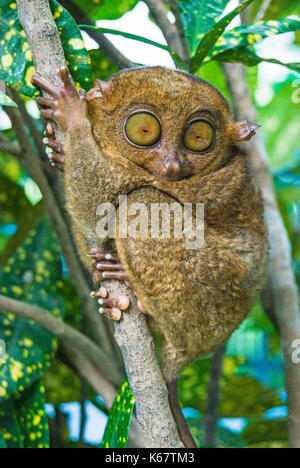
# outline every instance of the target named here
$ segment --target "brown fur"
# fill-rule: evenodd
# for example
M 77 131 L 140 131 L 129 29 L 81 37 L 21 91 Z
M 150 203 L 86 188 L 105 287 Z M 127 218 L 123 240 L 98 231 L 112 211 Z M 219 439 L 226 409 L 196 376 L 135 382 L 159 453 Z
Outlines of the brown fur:
M 132 239 L 116 239 L 114 246 L 144 309 L 149 313 L 155 329 L 163 338 L 162 361 L 164 375 L 168 381 L 173 380 L 191 360 L 211 352 L 222 345 L 247 315 L 265 281 L 267 266 L 267 240 L 261 197 L 252 180 L 247 167 L 246 156 L 236 145 L 237 139 L 247 139 L 250 134 L 246 123 L 242 127 L 233 122 L 227 102 L 221 94 L 209 84 L 190 75 L 157 67 L 124 71 L 113 76 L 105 87 L 98 85 L 87 94 L 88 109 L 93 123 L 92 132 L 88 120 L 79 122 L 77 127 L 67 133 L 65 174 L 68 208 L 73 218 L 80 251 L 84 256 L 91 245 L 102 245 L 96 234 L 97 217 L 96 210 L 99 203 L 112 202 L 117 208 L 119 195 L 128 194 L 128 202 L 142 202 L 148 206 L 152 203 L 205 203 L 205 246 L 198 250 L 188 250 L 183 239 Z M 124 121 L 131 111 L 138 108 L 149 109 L 159 116 L 163 131 L 160 143 L 149 149 L 133 147 L 125 138 L 123 132 Z M 204 153 L 196 154 L 185 149 L 182 144 L 182 136 L 187 121 L 191 115 L 207 118 L 217 130 L 214 145 Z M 176 181 L 163 179 L 161 169 L 163 162 L 171 151 L 179 159 L 183 172 L 183 179 Z

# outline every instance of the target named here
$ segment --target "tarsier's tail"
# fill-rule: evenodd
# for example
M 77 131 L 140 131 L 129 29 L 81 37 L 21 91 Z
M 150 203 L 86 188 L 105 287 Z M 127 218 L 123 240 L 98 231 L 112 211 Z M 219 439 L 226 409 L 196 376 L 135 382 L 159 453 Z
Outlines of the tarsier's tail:
M 177 385 L 177 379 L 167 382 L 168 393 L 170 406 L 177 428 L 180 438 L 186 448 L 198 448 L 194 440 L 182 411 L 179 403 Z

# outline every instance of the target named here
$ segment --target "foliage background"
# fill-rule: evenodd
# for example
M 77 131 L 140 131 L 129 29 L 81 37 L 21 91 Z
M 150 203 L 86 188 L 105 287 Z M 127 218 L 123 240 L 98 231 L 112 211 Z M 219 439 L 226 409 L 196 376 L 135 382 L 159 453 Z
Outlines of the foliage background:
M 98 395 L 81 380 L 76 373 L 56 356 L 57 340 L 43 328 L 3 312 L 0 316 L 0 338 L 5 342 L 8 359 L 0 361 L 0 447 L 47 447 L 49 442 L 44 402 L 49 418 L 51 445 L 57 447 L 94 446 L 101 441 L 108 412 Z M 39 189 L 14 156 L 1 150 L 0 155 L 0 293 L 43 307 L 76 328 L 84 330 L 84 324 L 80 314 L 80 301 L 72 285 L 56 237 L 47 218 Z M 224 359 L 220 383 L 221 399 L 218 409 L 218 447 L 284 447 L 288 446 L 286 398 L 280 344 L 276 331 L 258 303 L 251 312 L 249 317 L 229 341 Z M 294 268 L 299 285 L 300 277 L 300 154 L 299 135 L 300 75 L 290 69 L 283 74 L 279 65 L 273 65 L 276 76 L 267 99 L 262 100 L 259 91 L 264 86 L 264 73 L 269 65 L 261 65 L 247 68 L 247 78 L 263 130 L 280 207 L 292 245 Z M 38 130 L 43 128 L 31 98 L 37 91 L 31 86 L 32 64 L 27 42 L 15 23 L 16 34 L 12 34 L 10 21 L 14 20 L 14 3 L 4 0 L 0 7 L 1 22 L 6 42 L 0 46 L 2 61 L 1 78 L 25 95 L 26 106 Z M 69 66 L 78 85 L 89 88 L 93 75 L 104 79 L 118 69 L 99 49 L 94 48 L 87 53 L 83 45 L 79 31 L 64 15 L 58 15 L 59 4 L 54 0 L 50 2 L 69 47 L 65 51 Z M 180 400 L 198 443 L 204 444 L 204 416 L 208 397 L 207 388 L 210 379 L 211 357 L 193 362 L 184 372 L 179 382 Z M 137 0 L 99 1 L 84 2 L 80 0 L 72 0 L 92 20 L 116 20 L 136 6 Z M 295 20 L 300 12 L 299 1 L 271 1 L 263 19 L 274 21 L 289 15 Z M 200 68 L 199 75 L 213 84 L 230 98 L 221 66 L 217 61 L 211 61 Z M 0 114 L 1 141 L 13 142 L 14 136 L 7 115 L 3 109 Z M 118 412 L 115 407 L 114 419 L 109 419 L 113 429 L 101 443 L 117 443 Z M 300 57 L 299 44 L 299 31 L 289 33 L 291 50 Z M 23 51 L 23 58 L 19 54 L 6 69 L 2 58 L 17 49 Z M 131 412 L 133 405 L 132 396 L 125 384 L 121 397 Z M 258 14 L 263 2 L 255 0 L 251 10 L 252 19 Z M 14 105 L 0 92 L 0 104 Z M 276 50 L 272 50 L 272 58 L 276 58 Z M 131 41 L 127 47 L 135 47 Z M 197 44 L 190 44 L 196 50 Z

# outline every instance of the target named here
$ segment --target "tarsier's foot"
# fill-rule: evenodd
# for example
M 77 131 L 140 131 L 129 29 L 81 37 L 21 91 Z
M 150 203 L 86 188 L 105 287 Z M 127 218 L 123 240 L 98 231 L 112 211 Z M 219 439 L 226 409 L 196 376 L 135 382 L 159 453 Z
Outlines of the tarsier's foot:
M 126 273 L 119 259 L 109 253 L 105 253 L 97 248 L 93 248 L 87 256 L 93 259 L 92 268 L 94 270 L 93 275 L 93 279 L 94 283 L 98 284 L 103 281 L 109 279 L 116 279 L 123 280 L 130 287 L 131 287 Z M 101 307 L 99 308 L 99 312 L 111 318 L 116 321 L 120 320 L 122 316 L 122 311 L 127 310 L 130 304 L 129 296 L 120 296 L 116 298 L 109 298 L 107 289 L 103 285 L 100 289 L 91 293 L 92 297 L 98 298 L 98 302 Z M 144 312 L 143 308 L 138 300 L 138 307 L 141 312 Z
M 59 142 L 55 139 L 54 128 L 52 123 L 48 122 L 44 134 L 43 142 L 45 145 L 53 150 L 53 152 L 48 154 L 49 159 L 51 166 L 55 167 L 60 170 L 64 172 L 64 165 L 65 157 L 63 144 Z
M 92 265 L 91 265 L 93 272 L 93 280 L 96 285 L 103 281 L 109 279 L 117 279 L 125 281 L 128 285 L 128 277 L 118 258 L 113 256 L 109 253 L 105 253 L 94 247 L 87 256 L 93 259 Z M 98 298 L 98 302 L 100 306 L 99 312 L 111 318 L 116 321 L 120 320 L 122 316 L 122 312 L 129 308 L 130 301 L 128 296 L 120 296 L 116 298 L 109 298 L 107 289 L 103 285 L 100 289 L 91 293 L 92 297 Z

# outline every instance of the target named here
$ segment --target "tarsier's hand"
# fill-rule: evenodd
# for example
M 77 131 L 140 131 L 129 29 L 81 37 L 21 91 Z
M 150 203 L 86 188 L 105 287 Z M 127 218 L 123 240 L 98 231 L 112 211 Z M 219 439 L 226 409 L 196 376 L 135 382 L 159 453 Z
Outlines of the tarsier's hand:
M 130 288 L 129 280 L 125 271 L 119 259 L 108 253 L 103 252 L 97 248 L 93 248 L 87 256 L 93 259 L 92 267 L 93 271 L 93 278 L 95 285 L 108 279 L 116 279 L 123 280 Z M 98 302 L 100 306 L 99 312 L 111 318 L 116 321 L 120 320 L 122 316 L 122 312 L 128 309 L 130 301 L 128 296 L 120 296 L 116 298 L 108 298 L 108 292 L 106 288 L 102 286 L 99 290 L 91 292 L 91 297 L 98 298 Z M 144 312 L 141 305 L 138 300 L 138 306 L 140 311 Z
M 41 97 L 36 99 L 37 103 L 42 107 L 41 112 L 42 117 L 56 122 L 60 129 L 64 132 L 80 126 L 81 122 L 86 120 L 87 108 L 83 93 L 78 93 L 72 82 L 67 68 L 65 67 L 58 70 L 58 74 L 63 83 L 63 86 L 52 86 L 45 78 L 35 75 L 32 78 L 33 85 L 38 87 L 50 94 L 51 98 Z

